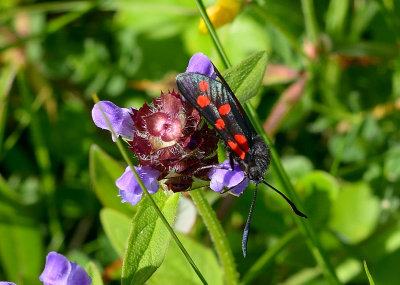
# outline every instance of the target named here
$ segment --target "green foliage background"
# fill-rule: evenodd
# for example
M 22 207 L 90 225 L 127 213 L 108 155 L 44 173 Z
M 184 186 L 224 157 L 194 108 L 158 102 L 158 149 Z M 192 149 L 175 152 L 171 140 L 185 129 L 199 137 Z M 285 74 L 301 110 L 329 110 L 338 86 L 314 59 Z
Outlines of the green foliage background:
M 190 0 L 44 1 L 0 1 L 0 279 L 23 284 L 37 284 L 48 252 L 54 250 L 87 267 L 96 284 L 101 284 L 101 274 L 105 284 L 118 284 L 121 277 L 121 260 L 128 238 L 132 216 L 140 217 L 144 211 L 119 202 L 114 180 L 122 174 L 125 165 L 108 132 L 97 129 L 91 119 L 92 93 L 98 93 L 102 100 L 109 100 L 122 107 L 139 107 L 164 91 L 175 89 L 174 76 L 184 71 L 191 54 L 203 51 L 221 71 L 224 66 L 209 35 L 203 35 L 198 32 L 199 14 L 195 2 Z M 274 144 L 320 243 L 341 282 L 347 284 L 366 284 L 368 280 L 363 267 L 363 259 L 368 263 L 369 272 L 377 284 L 397 284 L 400 280 L 397 266 L 400 262 L 399 188 L 400 184 L 400 54 L 400 3 L 396 0 L 356 0 L 330 1 L 259 0 L 246 3 L 233 22 L 218 29 L 220 39 L 230 61 L 235 65 L 254 52 L 265 50 L 269 58 L 267 71 L 258 94 L 249 100 Z M 240 246 L 243 226 L 246 220 L 253 193 L 249 188 L 239 199 L 208 192 L 206 196 L 219 218 L 226 233 L 242 282 L 250 284 L 329 284 L 307 245 L 312 242 L 297 227 L 294 215 L 280 197 L 262 186 L 253 217 L 247 258 L 243 259 Z M 200 217 L 181 239 L 209 284 L 224 284 L 223 274 L 205 226 Z M 172 241 L 163 264 L 148 280 L 148 284 L 202 284 Z M 273 164 L 266 177 L 267 181 L 282 189 Z M 169 209 L 169 220 L 184 219 L 189 214 L 178 207 L 177 213 Z M 156 224 L 154 233 L 168 237 L 161 225 Z M 168 239 L 159 246 L 168 248 Z M 207 0 L 206 7 L 215 3 Z

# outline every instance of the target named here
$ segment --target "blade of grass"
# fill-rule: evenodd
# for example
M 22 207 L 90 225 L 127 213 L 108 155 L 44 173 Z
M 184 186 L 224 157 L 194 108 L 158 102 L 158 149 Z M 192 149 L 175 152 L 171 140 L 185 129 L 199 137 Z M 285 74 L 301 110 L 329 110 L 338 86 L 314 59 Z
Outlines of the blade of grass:
M 6 121 L 8 105 L 9 93 L 16 74 L 16 71 L 12 64 L 10 63 L 4 67 L 1 73 L 0 78 L 0 154 L 4 153 L 2 152 L 3 147 L 3 142 L 5 130 Z
M 58 251 L 64 239 L 64 235 L 61 224 L 58 218 L 58 212 L 55 201 L 55 189 L 56 185 L 55 178 L 52 172 L 50 154 L 46 142 L 44 130 L 42 128 L 38 114 L 33 108 L 33 96 L 29 88 L 24 69 L 20 69 L 17 75 L 17 79 L 19 90 L 21 93 L 26 110 L 30 113 L 31 119 L 29 126 L 30 134 L 32 138 L 34 152 L 41 174 L 41 189 L 43 189 L 43 194 L 47 205 L 49 222 L 50 226 L 50 231 L 52 235 L 50 244 L 49 245 L 49 249 Z
M 184 255 L 203 284 L 207 284 L 207 282 L 185 248 L 168 222 L 155 202 L 151 195 L 148 191 L 133 165 L 132 161 L 122 143 L 120 138 L 116 134 L 103 109 L 100 103 L 99 108 L 101 111 L 114 138 L 116 138 L 116 143 L 119 150 L 125 161 L 129 166 L 131 170 L 139 184 L 143 192 L 149 200 L 152 205 L 162 221 L 170 233 L 172 237 Z M 99 103 L 98 95 L 94 94 L 92 96 L 95 104 Z
M 233 284 L 239 284 L 238 275 L 233 255 L 230 247 L 229 242 L 219 221 L 218 220 L 214 211 L 203 194 L 202 189 L 190 191 L 190 194 L 194 202 L 195 203 L 204 223 L 205 224 L 212 239 L 224 272 L 226 284 L 230 285 Z
M 318 27 L 316 18 L 314 8 L 313 0 L 301 0 L 302 7 L 305 23 L 306 31 L 308 39 L 312 43 L 316 43 L 318 36 Z
M 255 119 L 257 118 L 255 111 L 248 102 L 244 107 L 246 112 L 248 115 L 256 130 L 264 139 L 269 144 L 271 151 L 271 157 L 272 163 L 276 168 L 279 180 L 281 181 L 285 191 L 292 200 L 298 207 L 301 211 L 303 208 L 293 186 L 290 181 L 288 176 L 283 167 L 275 148 L 262 127 L 259 120 Z M 340 283 L 330 262 L 320 244 L 317 235 L 309 222 L 305 219 L 295 218 L 297 224 L 307 238 L 307 243 L 316 261 L 323 271 L 326 278 L 330 284 L 340 284 Z M 216 48 L 221 55 L 221 59 L 227 67 L 231 67 L 230 62 L 224 59 L 227 57 L 223 49 L 219 49 L 219 41 L 212 25 L 206 25 L 210 34 L 213 38 Z M 314 24 L 312 19 L 315 19 L 314 11 L 312 5 L 312 0 L 303 0 L 306 7 L 310 23 L 308 24 L 312 24 L 311 35 L 317 35 L 316 22 Z M 208 18 L 206 15 L 204 7 L 201 0 L 195 0 L 200 10 L 201 16 L 205 15 L 204 21 L 207 23 Z
M 370 273 L 367 265 L 366 260 L 363 261 L 365 271 L 370 285 L 375 285 L 374 281 Z

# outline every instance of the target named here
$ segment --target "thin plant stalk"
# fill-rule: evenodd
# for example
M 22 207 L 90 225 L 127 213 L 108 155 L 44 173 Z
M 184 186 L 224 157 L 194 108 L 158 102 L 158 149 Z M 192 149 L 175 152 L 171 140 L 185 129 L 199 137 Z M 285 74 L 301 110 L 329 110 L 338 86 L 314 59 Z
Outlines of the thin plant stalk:
M 140 186 L 142 190 L 151 203 L 153 207 L 168 230 L 176 243 L 184 255 L 203 284 L 208 284 L 207 282 L 185 248 L 179 239 L 169 223 L 148 191 L 133 165 L 132 161 L 122 143 L 120 138 L 115 133 L 111 124 L 106 116 L 101 104 L 98 104 L 100 110 L 112 134 L 113 138 L 115 138 L 117 146 L 121 154 L 125 161 L 129 166 Z M 95 104 L 99 103 L 99 99 L 97 95 L 93 93 L 92 97 Z
M 248 103 L 245 104 L 245 110 L 257 131 L 269 145 L 271 150 L 271 160 L 277 171 L 278 177 L 284 187 L 285 191 L 292 200 L 299 207 L 300 211 L 303 208 L 291 182 L 283 167 L 278 155 L 271 141 L 257 118 L 254 108 Z M 320 244 L 317 236 L 312 226 L 307 220 L 298 218 L 296 216 L 295 221 L 307 238 L 307 243 L 316 261 L 321 268 L 330 284 L 340 284 L 340 283 L 330 262 Z M 225 60 L 227 57 L 223 49 L 220 49 L 221 44 L 215 31 L 211 23 L 207 24 L 207 22 L 210 22 L 207 15 L 203 4 L 201 0 L 195 0 L 202 16 L 205 15 L 203 18 L 210 34 L 211 35 L 216 48 L 221 55 L 221 59 L 228 68 L 231 66 L 228 60 Z M 309 19 L 312 26 L 311 35 L 315 35 L 316 31 L 316 23 L 313 22 L 311 17 L 314 16 L 314 11 L 310 5 L 312 5 L 312 0 L 303 0 L 308 12 Z
M 208 202 L 203 193 L 203 189 L 200 189 L 189 192 L 193 200 L 197 207 L 199 213 L 202 217 L 203 222 L 206 226 L 211 237 L 223 269 L 226 284 L 228 285 L 239 284 L 238 275 L 233 255 L 230 247 L 229 242 L 221 225 L 214 211 Z

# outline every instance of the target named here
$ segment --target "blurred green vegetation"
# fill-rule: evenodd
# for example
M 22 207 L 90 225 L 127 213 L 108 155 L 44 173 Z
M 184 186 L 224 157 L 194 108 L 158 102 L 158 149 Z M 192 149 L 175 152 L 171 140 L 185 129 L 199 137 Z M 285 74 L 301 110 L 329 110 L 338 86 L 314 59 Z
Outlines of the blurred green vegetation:
M 48 251 L 55 250 L 84 266 L 90 261 L 91 272 L 99 269 L 107 284 L 118 284 L 120 278 L 121 236 L 107 227 L 107 213 L 131 218 L 137 209 L 118 203 L 117 190 L 113 183 L 125 167 L 109 133 L 96 128 L 91 120 L 92 92 L 122 107 L 139 107 L 164 91 L 175 89 L 175 74 L 185 71 L 190 55 L 203 51 L 221 71 L 223 66 L 209 35 L 199 33 L 199 12 L 192 0 L 42 1 L 2 0 L 0 4 L 0 279 L 23 284 L 37 284 Z M 363 267 L 364 259 L 376 284 L 397 284 L 400 280 L 397 267 L 400 262 L 400 190 L 400 2 L 396 0 L 354 0 L 332 1 L 259 0 L 246 2 L 234 21 L 218 29 L 222 44 L 233 66 L 255 51 L 266 50 L 270 57 L 262 89 L 250 102 L 256 109 L 259 120 L 272 138 L 292 182 L 304 205 L 304 210 L 341 282 L 348 284 L 366 284 L 368 279 Z M 250 284 L 328 284 L 307 246 L 308 241 L 296 228 L 293 214 L 283 200 L 267 188 L 261 187 L 252 222 L 247 258 L 243 259 L 240 245 L 243 226 L 246 220 L 253 193 L 249 188 L 239 199 L 206 192 L 224 227 L 241 276 Z M 199 266 L 206 278 L 215 278 L 215 285 L 222 282 L 212 244 L 200 218 L 182 239 L 195 260 L 201 257 Z M 181 284 L 184 275 L 186 284 L 197 284 L 180 253 L 172 243 L 165 262 L 150 280 L 148 284 Z M 273 164 L 266 180 L 280 189 Z M 187 212 L 181 211 L 177 218 L 185 219 Z M 121 232 L 126 234 L 126 226 L 121 226 Z M 206 7 L 215 1 L 206 1 Z

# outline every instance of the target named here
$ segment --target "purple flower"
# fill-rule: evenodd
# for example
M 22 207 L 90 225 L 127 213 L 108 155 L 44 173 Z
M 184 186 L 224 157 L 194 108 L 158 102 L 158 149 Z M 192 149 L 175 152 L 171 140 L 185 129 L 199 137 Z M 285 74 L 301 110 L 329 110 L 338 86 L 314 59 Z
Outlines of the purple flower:
M 72 263 L 64 256 L 55 252 L 50 252 L 46 258 L 46 264 L 44 270 L 38 279 L 45 285 L 77 285 L 75 284 L 86 285 L 91 284 L 92 281 L 83 268 L 76 263 Z
M 6 281 L 0 281 L 0 285 L 17 285 L 15 283 Z
M 243 171 L 238 164 L 234 165 L 234 171 L 227 170 L 231 168 L 229 160 L 225 160 L 223 163 L 216 165 L 223 168 L 213 168 L 208 172 L 208 176 L 211 180 L 210 184 L 210 188 L 217 192 L 221 192 L 225 186 L 230 189 L 230 192 L 236 195 L 240 195 L 245 190 L 249 183 L 249 179 L 245 176 Z
M 92 118 L 96 126 L 100 128 L 110 130 L 108 125 L 98 104 L 100 104 L 113 129 L 117 136 L 121 136 L 128 139 L 132 140 L 134 134 L 135 128 L 134 128 L 132 116 L 134 116 L 133 109 L 124 108 L 120 108 L 111 102 L 107 101 L 102 101 L 94 105 L 92 112 Z M 115 139 L 113 136 L 113 142 Z
M 195 53 L 191 58 L 188 65 L 186 72 L 190 72 L 199 73 L 205 75 L 214 79 L 216 79 L 216 74 L 214 70 L 214 67 L 212 63 L 209 58 L 202 53 Z
M 117 179 L 116 184 L 119 189 L 119 196 L 122 197 L 122 202 L 128 202 L 132 204 L 132 206 L 136 205 L 141 199 L 143 192 L 135 176 L 131 170 L 129 165 L 125 170 L 121 177 Z M 161 172 L 149 166 L 143 167 L 135 167 L 135 168 L 149 193 L 153 194 L 157 192 L 159 188 L 158 179 L 161 173 Z

